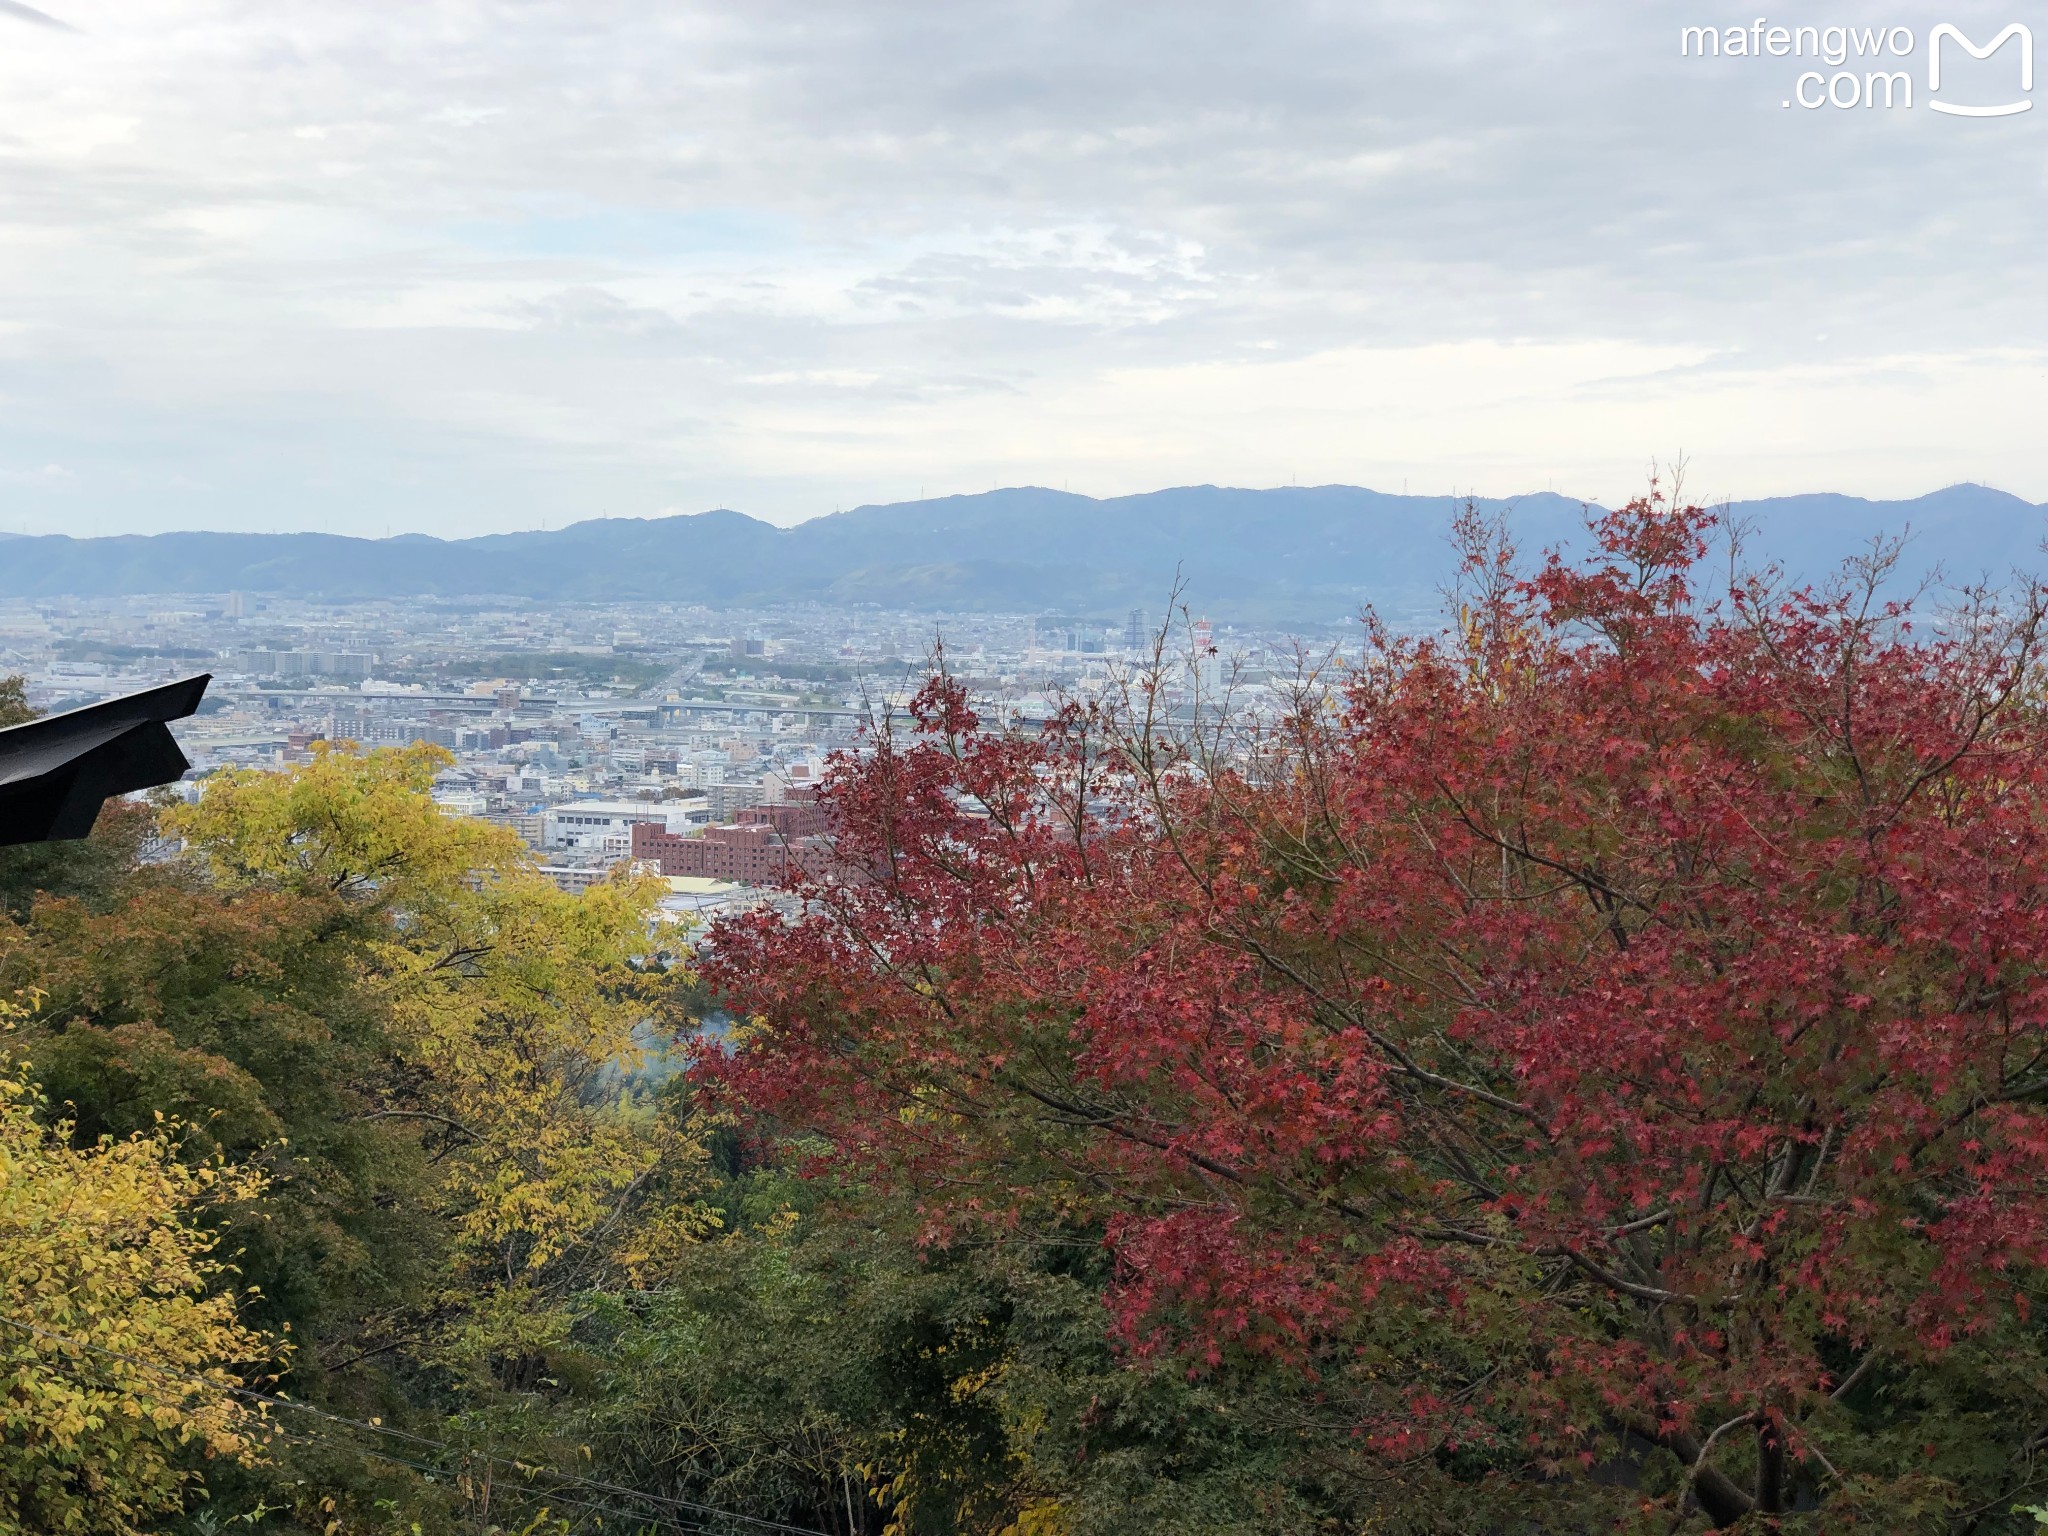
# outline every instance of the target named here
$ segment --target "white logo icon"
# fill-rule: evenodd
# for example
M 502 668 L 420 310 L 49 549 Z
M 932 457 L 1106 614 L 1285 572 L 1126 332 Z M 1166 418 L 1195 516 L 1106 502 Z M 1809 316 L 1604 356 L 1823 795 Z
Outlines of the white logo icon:
M 1945 23 L 1935 26 L 1929 35 L 1928 89 L 1931 95 L 1940 90 L 1942 43 L 1945 38 L 1954 39 L 1973 59 L 1988 59 L 2016 35 L 2020 41 L 2020 84 L 2023 91 L 2031 92 L 2033 85 L 2033 41 L 2029 27 L 2016 23 L 2008 25 L 1986 46 L 1979 48 L 1954 25 Z M 1999 117 L 2012 115 L 2032 109 L 2032 100 L 2022 100 L 1994 106 L 1967 106 L 1930 99 L 1926 104 L 1938 112 L 1969 117 Z

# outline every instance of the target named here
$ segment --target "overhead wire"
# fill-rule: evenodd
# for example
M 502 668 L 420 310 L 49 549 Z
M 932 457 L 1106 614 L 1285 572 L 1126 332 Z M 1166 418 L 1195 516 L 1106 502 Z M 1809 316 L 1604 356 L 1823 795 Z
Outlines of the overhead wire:
M 574 1498 L 557 1489 L 518 1483 L 499 1484 L 493 1481 L 491 1492 L 547 1513 L 557 1505 L 693 1536 L 706 1536 L 714 1527 L 659 1514 L 652 1515 Z M 455 1476 L 459 1470 L 402 1456 L 373 1447 L 350 1443 L 346 1449 L 355 1456 L 420 1472 L 430 1481 Z M 267 1432 L 302 1447 L 323 1444 L 316 1436 L 270 1421 Z M 97 1351 L 168 1375 L 175 1379 L 200 1380 L 115 1351 Z M 65 1336 L 49 1334 L 47 1330 L 30 1330 L 43 1336 L 63 1340 Z M 68 1340 L 84 1350 L 95 1349 L 84 1341 Z M 340 1423 L 352 1422 L 322 1413 L 321 1418 Z M 458 1447 L 448 1446 L 467 1460 L 472 1455 Z M 285 1398 L 284 1406 L 304 1407 Z M 420 1440 L 424 1437 L 406 1435 L 407 1440 Z M 80 1362 L 63 1362 L 76 1367 Z M 362 1425 L 372 1430 L 381 1426 Z
M 665 1531 L 681 1532 L 685 1536 L 711 1536 L 715 1527 L 669 1515 L 623 1511 L 615 1506 L 599 1504 L 569 1496 L 558 1489 L 540 1488 L 520 1484 L 500 1485 L 493 1482 L 491 1492 L 538 1509 L 544 1515 L 560 1505 Z M 382 1463 L 409 1468 L 429 1478 L 450 1476 L 449 1469 L 354 1443 L 349 1448 L 354 1454 Z M 291 1441 L 308 1445 L 320 1443 L 313 1437 L 280 1427 L 278 1432 Z
M 491 1454 L 373 1421 L 355 1419 L 299 1400 L 237 1384 L 225 1384 L 208 1377 L 9 1318 L 0 1318 L 0 1324 L 71 1348 L 117 1360 L 157 1374 L 267 1406 L 288 1409 L 342 1427 L 401 1440 L 468 1461 L 510 1470 L 522 1477 L 545 1476 L 557 1479 L 572 1488 L 731 1523 L 776 1536 L 828 1536 L 815 1529 L 587 1477 L 544 1464 Z M 445 1476 L 449 1470 L 356 1445 L 359 1454 Z M 567 1498 L 555 1489 L 530 1490 L 556 1496 L 561 1502 L 616 1516 L 618 1510 Z M 684 1531 L 709 1531 L 712 1527 L 670 1519 L 662 1522 Z

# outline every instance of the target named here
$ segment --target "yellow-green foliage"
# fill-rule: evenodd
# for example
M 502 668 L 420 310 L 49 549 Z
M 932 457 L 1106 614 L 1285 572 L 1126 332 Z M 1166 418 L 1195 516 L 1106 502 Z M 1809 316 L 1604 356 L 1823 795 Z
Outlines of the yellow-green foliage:
M 254 1198 L 262 1185 L 256 1174 L 180 1162 L 173 1127 L 80 1149 L 69 1145 L 69 1125 L 42 1123 L 40 1094 L 18 1064 L 0 1069 L 0 1532 L 128 1532 L 156 1528 L 152 1516 L 179 1507 L 196 1458 L 257 1459 L 262 1446 L 262 1419 L 228 1394 L 240 1382 L 226 1365 L 271 1359 L 273 1344 L 241 1326 L 223 1268 L 209 1256 L 214 1242 L 193 1220 L 209 1203 Z
M 542 1347 L 553 1324 L 515 1301 L 567 1264 L 587 1283 L 607 1268 L 631 1272 L 639 1256 L 695 1229 L 694 1206 L 669 1199 L 637 1212 L 630 1241 L 619 1241 L 625 1202 L 654 1185 L 674 1195 L 677 1177 L 700 1164 L 701 1148 L 615 1086 L 641 1062 L 635 1028 L 663 1009 L 665 990 L 681 978 L 639 968 L 660 883 L 622 877 L 577 896 L 563 893 L 536 871 L 522 843 L 506 829 L 441 814 L 426 793 L 448 755 L 422 745 L 361 755 L 325 750 L 291 773 L 236 772 L 215 776 L 202 800 L 167 819 L 225 886 L 271 883 L 341 895 L 372 922 L 364 943 L 364 983 L 382 999 L 405 1064 L 405 1092 L 376 1113 L 413 1120 L 443 1140 L 443 1197 L 469 1272 L 458 1288 L 492 1349 Z

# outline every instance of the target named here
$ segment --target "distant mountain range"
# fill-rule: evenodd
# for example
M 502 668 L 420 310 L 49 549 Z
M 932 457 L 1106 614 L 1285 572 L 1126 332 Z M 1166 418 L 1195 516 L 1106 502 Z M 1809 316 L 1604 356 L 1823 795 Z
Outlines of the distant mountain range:
M 853 509 L 783 529 L 727 509 L 661 518 L 589 520 L 563 529 L 448 540 L 412 535 L 376 540 L 320 534 L 183 533 L 80 539 L 60 535 L 0 537 L 0 596 L 228 593 L 340 599 L 483 596 L 570 600 L 647 599 L 742 607 L 811 602 L 928 610 L 1040 612 L 1113 618 L 1132 606 L 1158 613 L 1179 572 L 1192 607 L 1224 619 L 1342 620 L 1368 600 L 1396 614 L 1430 606 L 1451 565 L 1446 535 L 1458 503 L 1447 497 L 1403 496 L 1344 486 L 1255 490 L 1194 486 L 1105 500 L 1035 487 Z M 1910 501 L 1877 501 L 1824 493 L 1739 503 L 1731 511 L 1755 529 L 1751 550 L 1803 578 L 1820 578 L 1879 535 L 1911 534 L 1901 576 L 1913 579 L 1938 566 L 1952 579 L 2005 578 L 2015 569 L 2047 568 L 2048 508 L 1983 486 L 1960 484 Z M 1484 511 L 1506 510 L 1526 552 L 1584 539 L 1584 504 L 1549 493 L 1481 504 Z

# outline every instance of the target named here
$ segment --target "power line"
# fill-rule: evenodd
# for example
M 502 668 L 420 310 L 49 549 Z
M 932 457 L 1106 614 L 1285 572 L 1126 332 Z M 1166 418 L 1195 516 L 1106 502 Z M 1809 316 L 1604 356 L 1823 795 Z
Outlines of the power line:
M 502 1485 L 492 1482 L 493 1494 L 502 1491 L 508 1499 L 539 1506 L 543 1512 L 557 1504 L 616 1518 L 650 1521 L 658 1527 L 683 1532 L 688 1536 L 709 1532 L 711 1527 L 655 1515 L 623 1514 L 618 1508 L 573 1498 L 556 1489 L 537 1488 L 516 1483 Z M 349 1444 L 350 1453 L 375 1461 L 408 1468 L 422 1474 L 430 1480 L 451 1475 L 450 1468 L 401 1456 L 369 1446 Z M 147 1361 L 14 1322 L 16 1327 L 90 1351 L 126 1361 L 175 1379 L 205 1381 Z M 321 1442 L 315 1437 L 274 1423 L 269 1425 L 270 1432 L 291 1443 L 303 1446 L 314 1446 Z M 477 1457 L 491 1465 L 505 1464 L 494 1458 Z M 319 1414 L 321 1418 L 344 1422 L 338 1416 Z M 281 1398 L 282 1406 L 302 1406 Z M 265 1394 L 249 1393 L 261 1400 Z M 77 1368 L 83 1362 L 67 1362 Z M 467 1457 L 469 1453 L 448 1447 Z
M 290 1409 L 336 1425 L 366 1433 L 384 1435 L 490 1466 L 507 1468 L 524 1477 L 543 1475 L 560 1479 L 568 1486 L 741 1524 L 780 1536 L 827 1536 L 822 1531 L 590 1478 L 545 1465 L 494 1456 L 376 1422 L 353 1419 L 311 1404 L 240 1385 L 224 1385 L 210 1378 L 12 1319 L 0 1318 L 0 1324 L 79 1350 L 117 1360 L 164 1376 L 270 1406 Z M 359 1453 L 428 1472 L 447 1471 L 361 1446 L 351 1447 Z M 619 1511 L 566 1498 L 554 1490 L 535 1490 L 556 1495 L 562 1501 L 616 1516 Z M 672 1520 L 665 1522 L 686 1530 L 708 1530 L 703 1525 L 682 1525 Z
M 156 1362 L 9 1319 L 0 1319 L 0 1323 L 85 1351 L 129 1363 L 172 1379 L 200 1385 L 269 1406 L 292 1409 L 328 1423 L 368 1433 L 385 1435 L 490 1467 L 506 1468 L 523 1476 L 544 1475 L 559 1479 L 569 1486 L 735 1522 L 786 1536 L 825 1536 L 814 1530 L 565 1472 L 545 1465 L 495 1456 L 379 1423 L 353 1419 L 303 1402 L 241 1386 L 229 1386 Z M 356 1453 L 429 1473 L 447 1474 L 448 1470 L 363 1446 L 351 1445 Z M 528 1489 L 527 1493 L 554 1496 L 559 1502 L 618 1516 L 619 1510 L 569 1498 L 556 1489 Z M 687 1531 L 704 1531 L 710 1527 L 671 1520 L 660 1521 Z
M 686 1536 L 705 1536 L 713 1531 L 710 1526 L 655 1514 L 624 1513 L 616 1507 L 573 1498 L 555 1489 L 535 1488 L 518 1484 L 502 1485 L 492 1482 L 491 1489 L 494 1494 L 502 1491 L 508 1499 L 536 1506 L 545 1514 L 558 1505 L 584 1510 L 603 1516 L 648 1523 L 657 1528 L 682 1532 Z M 354 1454 L 379 1462 L 412 1469 L 432 1480 L 437 1476 L 448 1476 L 448 1469 L 353 1443 L 349 1448 Z M 304 1445 L 318 1444 L 317 1439 L 280 1428 L 278 1432 L 285 1438 Z

